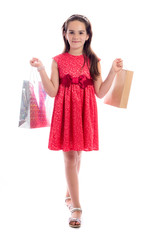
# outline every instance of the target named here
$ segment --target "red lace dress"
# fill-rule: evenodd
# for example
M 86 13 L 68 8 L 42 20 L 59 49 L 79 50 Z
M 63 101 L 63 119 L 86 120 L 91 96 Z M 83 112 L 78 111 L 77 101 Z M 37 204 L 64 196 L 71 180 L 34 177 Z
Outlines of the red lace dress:
M 72 55 L 68 53 L 64 53 L 52 58 L 57 62 L 58 66 L 60 83 L 58 92 L 55 98 L 53 114 L 51 124 L 48 149 L 53 150 L 59 150 L 68 151 L 72 150 L 79 151 L 90 151 L 99 149 L 98 138 L 98 123 L 97 106 L 93 83 L 90 73 L 86 62 L 83 68 L 84 63 L 84 59 L 83 55 L 77 56 Z

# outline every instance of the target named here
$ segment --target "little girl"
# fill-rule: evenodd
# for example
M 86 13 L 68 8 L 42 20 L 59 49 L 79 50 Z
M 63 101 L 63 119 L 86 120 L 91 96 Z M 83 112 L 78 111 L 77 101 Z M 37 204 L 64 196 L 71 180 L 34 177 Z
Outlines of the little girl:
M 48 95 L 55 98 L 54 107 L 51 125 L 49 141 L 49 150 L 63 150 L 66 178 L 68 187 L 65 201 L 71 212 L 71 216 L 69 219 L 69 226 L 76 228 L 81 226 L 81 217 L 82 211 L 79 199 L 79 189 L 78 174 L 80 169 L 81 157 L 82 151 L 90 151 L 99 149 L 98 136 L 98 122 L 96 98 L 95 95 L 99 98 L 103 98 L 109 89 L 117 72 L 121 70 L 123 66 L 123 61 L 119 59 L 114 60 L 109 73 L 105 81 L 102 81 L 101 73 L 100 60 L 91 49 L 92 31 L 90 22 L 85 16 L 79 15 L 71 15 L 63 25 L 62 31 L 65 47 L 63 53 L 53 58 L 51 75 L 50 80 L 41 61 L 34 57 L 29 63 L 34 67 L 36 67 L 40 74 L 44 88 Z

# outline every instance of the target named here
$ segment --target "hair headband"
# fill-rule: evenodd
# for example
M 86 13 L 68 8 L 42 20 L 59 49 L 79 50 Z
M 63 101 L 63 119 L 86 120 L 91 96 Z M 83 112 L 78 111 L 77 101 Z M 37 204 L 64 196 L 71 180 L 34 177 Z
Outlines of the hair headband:
M 71 20 L 73 20 L 71 19 L 78 17 L 76 18 L 80 18 L 84 20 L 88 23 L 89 23 L 89 20 L 87 19 L 88 18 L 82 15 L 74 14 L 76 15 L 73 15 L 67 19 L 67 22 Z

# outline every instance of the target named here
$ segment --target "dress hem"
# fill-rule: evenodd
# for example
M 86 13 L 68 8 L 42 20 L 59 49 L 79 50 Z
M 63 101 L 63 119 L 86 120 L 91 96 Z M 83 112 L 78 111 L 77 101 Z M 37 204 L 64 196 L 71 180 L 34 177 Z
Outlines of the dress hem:
M 63 150 L 64 152 L 73 151 L 87 151 L 85 152 L 94 151 L 99 151 L 99 148 L 91 149 L 66 149 L 60 148 L 56 149 L 48 147 L 49 150 L 54 151 L 58 151 Z

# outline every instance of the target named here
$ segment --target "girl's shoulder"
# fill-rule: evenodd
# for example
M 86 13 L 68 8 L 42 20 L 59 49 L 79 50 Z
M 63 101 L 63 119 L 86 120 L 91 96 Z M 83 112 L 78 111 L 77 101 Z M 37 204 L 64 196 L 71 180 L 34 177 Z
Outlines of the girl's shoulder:
M 58 55 L 57 55 L 52 58 L 53 59 L 58 63 L 60 62 L 58 61 L 62 61 L 66 59 L 67 55 L 67 53 L 62 53 Z

